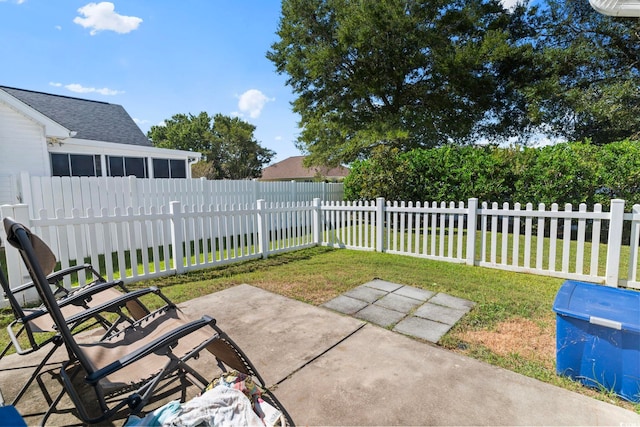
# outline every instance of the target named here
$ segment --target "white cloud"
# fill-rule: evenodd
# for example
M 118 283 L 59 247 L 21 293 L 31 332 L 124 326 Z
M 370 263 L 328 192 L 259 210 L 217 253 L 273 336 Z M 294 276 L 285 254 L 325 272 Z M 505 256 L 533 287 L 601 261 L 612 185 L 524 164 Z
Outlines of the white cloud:
M 269 98 L 260 91 L 256 89 L 250 89 L 243 93 L 239 97 L 238 107 L 241 113 L 246 113 L 252 118 L 256 118 L 260 116 L 262 110 L 267 102 L 276 100 L 273 98 Z
M 58 25 L 57 24 L 54 28 L 58 30 L 62 30 L 62 26 Z
M 102 2 L 98 3 L 90 3 L 76 10 L 85 18 L 79 16 L 74 18 L 73 22 L 82 26 L 82 27 L 91 29 L 90 34 L 94 35 L 101 31 L 107 30 L 116 32 L 121 34 L 125 34 L 137 29 L 140 24 L 143 20 L 137 17 L 120 15 L 114 11 L 115 7 L 113 3 L 109 2 Z
M 280 141 L 282 140 L 282 136 L 279 135 L 274 138 L 276 141 Z
M 149 120 L 143 119 L 139 119 L 134 117 L 133 120 L 136 124 L 141 125 L 141 124 L 145 124 L 149 123 Z
M 526 4 L 528 0 L 501 0 L 502 5 L 505 9 L 509 10 L 513 10 L 517 4 Z
M 86 87 L 76 83 L 69 84 L 63 85 L 62 83 L 54 82 L 50 82 L 49 85 L 56 87 L 63 87 L 72 92 L 79 93 L 97 93 L 102 95 L 111 96 L 118 95 L 126 92 L 107 88 L 102 88 Z

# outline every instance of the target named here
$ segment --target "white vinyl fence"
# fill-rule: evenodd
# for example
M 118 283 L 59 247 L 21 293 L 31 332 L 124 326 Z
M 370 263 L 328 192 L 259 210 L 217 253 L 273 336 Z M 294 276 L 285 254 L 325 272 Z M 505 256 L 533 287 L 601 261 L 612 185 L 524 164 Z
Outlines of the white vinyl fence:
M 374 202 L 330 202 L 322 204 L 319 236 L 323 239 L 319 244 L 349 249 L 385 252 L 485 267 L 600 283 L 639 289 L 638 262 L 640 238 L 640 205 L 634 205 L 631 212 L 625 214 L 625 201 L 612 199 L 610 212 L 603 212 L 601 205 L 595 205 L 591 212 L 583 203 L 575 211 L 569 203 L 560 210 L 556 203 L 549 209 L 542 203 L 535 210 L 532 204 L 520 205 L 478 203 L 478 199 L 471 199 L 466 203 L 397 203 L 379 199 Z
M 640 289 L 638 278 L 638 248 L 640 241 L 640 205 L 633 206 L 632 213 L 624 213 L 624 200 L 612 200 L 610 212 L 603 212 L 598 204 L 589 212 L 583 204 L 576 211 L 568 204 L 561 210 L 555 204 L 550 207 L 526 205 L 524 209 L 519 205 L 479 204 L 476 198 L 466 203 L 392 203 L 381 199 L 371 202 L 347 202 L 321 201 L 318 197 L 312 201 L 279 203 L 260 200 L 254 205 L 206 206 L 196 209 L 175 200 L 164 208 L 88 211 L 73 210 L 69 216 L 61 209 L 54 215 L 33 217 L 27 205 L 1 206 L 2 217 L 10 216 L 28 226 L 52 247 L 62 267 L 88 262 L 98 267 L 109 280 L 118 278 L 130 282 L 268 256 L 272 254 L 320 245 L 358 250 L 377 251 L 514 271 L 581 280 Z M 16 251 L 9 247 L 6 251 L 9 281 L 15 286 L 29 280 Z M 84 277 L 78 277 L 78 283 L 84 283 Z
M 315 198 L 331 201 L 343 201 L 343 183 L 307 182 L 268 182 L 253 180 L 162 179 L 144 179 L 132 177 L 41 177 L 22 172 L 18 180 L 20 203 L 28 204 L 32 217 L 37 217 L 43 209 L 51 214 L 61 209 L 69 217 L 74 208 L 83 213 L 90 209 L 97 213 L 106 208 L 110 216 L 117 207 L 123 212 L 130 208 L 137 212 L 141 210 L 147 213 L 152 207 L 158 211 L 162 208 L 167 208 L 170 202 L 177 201 L 186 206 L 192 206 L 196 209 L 205 209 L 209 206 L 241 206 L 253 204 L 260 199 L 270 202 L 298 202 L 311 201 Z

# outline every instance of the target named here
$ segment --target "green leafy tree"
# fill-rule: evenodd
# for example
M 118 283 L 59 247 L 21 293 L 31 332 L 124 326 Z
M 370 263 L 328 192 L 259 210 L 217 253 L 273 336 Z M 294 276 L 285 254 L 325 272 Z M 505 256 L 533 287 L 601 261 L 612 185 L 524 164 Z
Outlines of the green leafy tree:
M 405 153 L 399 153 L 397 148 L 382 147 L 375 148 L 370 159 L 353 162 L 349 176 L 345 180 L 345 198 L 350 199 L 372 199 L 379 197 L 395 200 L 433 202 L 450 201 L 464 201 L 473 197 L 478 198 L 482 201 L 511 201 L 514 192 L 513 158 L 518 150 L 497 148 L 493 146 L 478 147 L 472 146 L 447 146 L 431 149 L 415 149 Z
M 412 188 L 407 179 L 406 171 L 409 166 L 404 158 L 400 156 L 398 148 L 380 146 L 373 149 L 371 157 L 366 160 L 357 160 L 351 164 L 349 175 L 345 176 L 344 184 L 345 200 L 372 200 L 378 197 L 383 197 L 389 200 L 412 200 L 409 194 Z
M 243 179 L 260 177 L 262 167 L 270 162 L 275 153 L 261 146 L 254 137 L 255 126 L 240 119 L 217 114 L 211 118 L 205 111 L 196 116 L 191 114 L 175 114 L 171 119 L 165 120 L 164 125 L 152 126 L 148 135 L 154 145 L 158 147 L 200 152 L 204 155 L 202 161 L 195 165 L 192 172 L 194 177 L 202 176 L 211 179 Z
M 520 159 L 519 169 L 515 186 L 515 201 L 537 204 L 544 203 L 548 206 L 553 203 L 565 204 L 570 203 L 577 207 L 581 202 L 593 206 L 596 193 L 601 186 L 598 177 L 598 159 L 599 151 L 598 147 L 588 142 L 574 142 L 557 144 L 536 149 L 530 148 L 525 148 L 525 152 Z
M 336 165 L 369 156 L 377 145 L 386 145 L 404 151 L 417 147 L 430 147 L 452 142 L 461 142 L 477 136 L 480 125 L 490 123 L 493 130 L 498 130 L 494 123 L 504 107 L 495 95 L 498 87 L 503 86 L 496 64 L 508 57 L 508 30 L 510 18 L 497 0 L 396 0 L 374 1 L 348 0 L 282 0 L 282 14 L 277 33 L 279 37 L 267 54 L 279 73 L 288 74 L 287 82 L 297 96 L 292 109 L 301 116 L 301 132 L 298 142 L 300 148 L 308 152 L 310 163 Z
M 213 139 L 220 148 L 220 163 L 223 177 L 230 179 L 237 179 L 256 178 L 261 176 L 261 171 L 264 165 L 269 163 L 276 153 L 261 146 L 254 137 L 255 126 L 236 117 L 232 118 L 221 114 L 216 114 L 213 121 Z
M 218 179 L 223 178 L 220 166 L 221 148 L 219 141 L 215 140 L 212 131 L 212 119 L 206 112 L 202 112 L 196 116 L 192 114 L 175 114 L 170 119 L 164 120 L 164 124 L 152 126 L 148 132 L 148 136 L 156 147 L 199 152 L 203 155 L 202 160 L 192 172 L 194 177 L 204 176 L 210 179 Z
M 640 77 L 640 22 L 636 19 L 621 19 L 602 15 L 593 10 L 587 1 L 561 0 L 548 0 L 544 3 L 534 3 L 526 12 L 521 9 L 520 34 L 518 45 L 522 53 L 511 67 L 511 101 L 515 110 L 526 115 L 519 118 L 542 128 L 547 134 L 561 136 L 571 141 L 589 139 L 595 144 L 608 143 L 636 135 L 640 126 L 640 87 L 637 82 Z
M 599 177 L 598 181 L 603 185 L 596 191 L 596 201 L 608 207 L 611 199 L 618 198 L 623 199 L 627 202 L 626 207 L 629 211 L 633 205 L 640 203 L 640 141 L 624 140 L 607 144 L 600 149 L 598 156 L 598 162 L 599 166 L 598 173 Z

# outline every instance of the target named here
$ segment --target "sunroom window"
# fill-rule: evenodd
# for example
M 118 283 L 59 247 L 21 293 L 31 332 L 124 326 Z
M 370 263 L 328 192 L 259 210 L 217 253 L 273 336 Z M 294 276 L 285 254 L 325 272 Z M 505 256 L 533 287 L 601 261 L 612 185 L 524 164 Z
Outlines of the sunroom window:
M 101 170 L 100 155 L 91 155 L 62 153 L 50 153 L 52 172 L 52 176 L 101 176 Z

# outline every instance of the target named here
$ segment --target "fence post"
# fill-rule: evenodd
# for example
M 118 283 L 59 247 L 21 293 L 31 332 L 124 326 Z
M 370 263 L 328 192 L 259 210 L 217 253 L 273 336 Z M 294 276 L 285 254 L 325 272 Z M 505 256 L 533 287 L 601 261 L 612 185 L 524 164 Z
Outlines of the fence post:
M 256 201 L 261 197 L 259 189 L 260 182 L 256 179 L 255 178 L 251 181 L 253 182 L 252 188 L 252 192 L 253 196 L 252 197 L 252 201 Z
M 467 217 L 467 238 L 466 251 L 467 259 L 466 264 L 473 266 L 475 263 L 476 241 L 477 216 L 478 206 L 478 198 L 468 198 Z
M 296 202 L 297 200 L 297 187 L 296 182 L 295 180 L 291 180 L 290 183 L 291 189 L 290 193 L 292 202 Z
M 385 200 L 382 196 L 376 199 L 376 252 L 384 252 L 384 240 L 385 208 Z
M 318 247 L 321 243 L 321 202 L 320 198 L 314 198 L 313 201 L 312 233 L 313 243 Z
M 268 236 L 267 221 L 266 213 L 264 211 L 266 207 L 266 201 L 263 199 L 259 199 L 257 202 L 258 240 L 259 251 L 262 255 L 262 258 L 267 258 L 269 253 L 268 246 L 269 240 Z
M 18 186 L 17 187 L 19 199 L 19 203 L 29 205 L 27 206 L 32 206 L 32 200 L 33 196 L 31 187 L 30 174 L 24 171 L 20 173 Z
M 2 229 L 2 234 L 5 250 L 7 278 L 11 287 L 15 288 L 31 280 L 28 271 L 21 258 L 18 251 L 6 242 L 6 234 L 3 226 Z M 25 204 L 19 204 L 15 205 L 3 205 L 0 209 L 1 218 L 10 217 L 27 227 L 31 226 L 30 221 L 29 206 Z M 38 294 L 34 287 L 23 292 L 19 293 L 16 297 L 22 304 L 37 302 L 39 298 Z
M 174 265 L 177 274 L 180 274 L 184 272 L 184 266 L 185 262 L 183 245 L 184 241 L 183 225 L 182 207 L 179 201 L 171 201 L 169 210 L 171 219 L 171 235 L 172 253 Z
M 622 239 L 624 220 L 624 213 L 625 201 L 620 199 L 611 200 L 609 228 L 607 250 L 606 273 L 605 285 L 614 287 L 618 287 Z
M 125 195 L 125 209 L 130 206 L 134 209 L 134 212 L 138 212 L 140 204 L 137 185 L 137 180 L 136 176 L 128 176 L 127 181 L 129 193 Z

